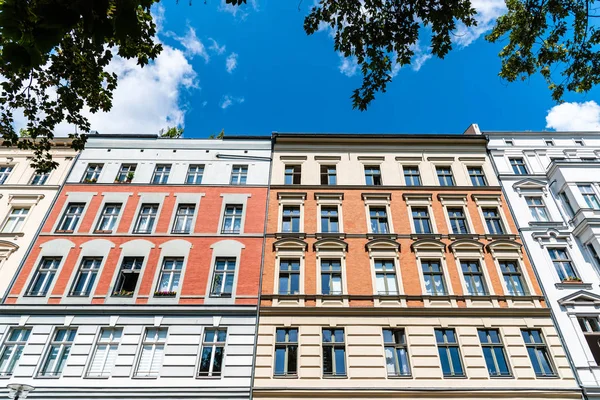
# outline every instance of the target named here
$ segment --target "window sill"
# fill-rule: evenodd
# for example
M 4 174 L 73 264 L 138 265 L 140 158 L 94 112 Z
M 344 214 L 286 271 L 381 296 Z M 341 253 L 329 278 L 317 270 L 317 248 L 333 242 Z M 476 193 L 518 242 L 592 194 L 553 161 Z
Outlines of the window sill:
M 36 375 L 35 378 L 38 379 L 60 379 L 61 377 L 61 375 Z
M 84 376 L 83 379 L 108 379 L 111 377 L 109 376 Z
M 131 380 L 132 379 L 140 379 L 142 380 L 157 379 L 160 377 L 158 376 L 132 376 Z
M 411 379 L 414 377 L 410 374 L 406 375 L 387 375 L 387 378 L 390 379 Z
M 411 233 L 411 239 L 413 240 L 426 239 L 440 240 L 443 236 L 441 234 L 433 233 Z
M 195 379 L 206 380 L 219 380 L 223 377 L 219 376 L 196 376 Z
M 299 238 L 303 239 L 306 238 L 306 233 L 300 232 L 279 232 L 275 234 L 277 238 Z
M 55 233 L 58 234 L 72 234 L 75 232 L 72 230 L 56 230 Z
M 346 375 L 323 375 L 323 379 L 346 379 L 349 377 Z
M 340 232 L 319 232 L 315 234 L 316 238 L 334 238 L 345 239 L 346 237 L 346 233 Z
M 22 237 L 24 236 L 24 232 L 0 232 L 0 237 Z
M 111 230 L 96 230 L 92 233 L 97 234 L 111 234 L 114 232 Z
M 576 281 L 571 281 L 573 282 L 565 281 L 567 282 L 563 282 L 555 283 L 555 287 L 558 289 L 586 289 L 590 290 L 594 287 L 591 283 L 587 283 Z
M 273 375 L 273 378 L 276 379 L 297 379 L 299 378 L 298 375 Z
M 367 233 L 367 238 L 370 239 L 383 239 L 396 240 L 398 235 L 394 233 Z

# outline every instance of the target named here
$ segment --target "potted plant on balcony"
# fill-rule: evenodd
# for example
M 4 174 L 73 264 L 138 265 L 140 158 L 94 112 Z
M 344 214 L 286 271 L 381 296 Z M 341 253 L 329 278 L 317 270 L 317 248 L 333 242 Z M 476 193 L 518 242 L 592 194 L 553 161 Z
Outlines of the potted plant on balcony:
M 95 178 L 89 179 L 87 178 L 83 180 L 85 181 L 83 182 L 88 183 L 96 183 L 97 181 L 97 179 Z
M 134 172 L 131 171 L 127 173 L 126 180 L 127 183 L 131 183 L 132 179 L 133 181 L 134 176 Z
M 569 276 L 562 281 L 564 283 L 572 284 L 581 283 L 582 281 L 582 279 L 578 277 L 574 276 Z
M 115 293 L 115 296 L 122 297 L 132 297 L 133 295 L 133 291 L 120 290 L 119 292 Z
M 176 291 L 155 291 L 154 294 L 155 297 L 175 297 L 177 293 Z

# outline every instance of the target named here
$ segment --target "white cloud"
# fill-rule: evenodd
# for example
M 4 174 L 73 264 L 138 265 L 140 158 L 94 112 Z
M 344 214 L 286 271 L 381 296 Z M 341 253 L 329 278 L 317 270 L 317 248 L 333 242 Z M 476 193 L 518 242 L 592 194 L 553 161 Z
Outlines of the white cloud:
M 594 100 L 582 103 L 564 103 L 555 106 L 550 109 L 546 117 L 546 127 L 560 131 L 596 131 L 600 130 L 600 106 Z
M 242 20 L 246 19 L 249 14 L 249 7 L 251 7 L 253 11 L 258 11 L 259 9 L 257 0 L 249 0 L 247 4 L 243 4 L 238 6 L 235 6 L 231 4 L 227 4 L 225 0 L 221 0 L 219 7 L 219 11 L 230 13 L 234 17 L 238 17 Z
M 226 47 L 225 45 L 221 46 L 212 38 L 207 39 L 210 41 L 211 41 L 211 45 L 209 46 L 209 50 L 214 51 L 216 54 L 221 55 L 226 51 Z
M 231 106 L 235 104 L 239 104 L 244 103 L 245 99 L 243 97 L 239 98 L 233 97 L 229 95 L 224 95 L 219 106 L 223 109 L 226 109 Z
M 354 76 L 358 71 L 358 64 L 356 56 L 344 57 L 341 53 L 338 54 L 340 58 L 339 71 L 348 77 Z
M 237 66 L 238 54 L 236 53 L 232 53 L 227 57 L 226 62 L 226 66 L 227 72 L 231 74 L 236 68 Z
M 482 35 L 493 28 L 496 19 L 505 13 L 507 9 L 504 0 L 472 0 L 472 5 L 477 11 L 476 19 L 477 21 L 477 26 L 467 27 L 460 23 L 457 30 L 454 34 L 454 42 L 462 47 L 466 47 L 476 40 Z
M 203 44 L 196 35 L 195 29 L 191 27 L 188 27 L 188 30 L 185 36 L 181 37 L 177 36 L 171 32 L 166 33 L 170 36 L 173 36 L 175 40 L 176 40 L 185 48 L 185 52 L 188 57 L 192 57 L 198 55 L 204 58 L 206 64 L 210 59 L 208 52 Z

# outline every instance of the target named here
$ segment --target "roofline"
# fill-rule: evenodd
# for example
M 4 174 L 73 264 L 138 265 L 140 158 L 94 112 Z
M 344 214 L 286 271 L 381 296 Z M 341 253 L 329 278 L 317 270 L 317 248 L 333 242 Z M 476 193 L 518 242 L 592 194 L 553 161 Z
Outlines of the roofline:
M 225 135 L 224 137 L 223 135 L 223 140 L 271 140 L 271 136 L 267 135 Z
M 73 139 L 72 138 L 64 137 L 55 137 L 49 141 L 53 147 L 56 147 L 68 145 L 70 147 L 73 141 Z M 0 146 L 7 148 L 15 147 L 17 146 L 12 146 L 6 145 L 7 141 L 5 140 L 0 139 Z M 23 141 L 30 140 L 34 142 L 34 143 L 38 141 L 38 139 L 34 139 L 26 137 L 23 137 L 18 139 L 18 141 Z
M 317 138 L 326 139 L 328 138 L 337 139 L 415 139 L 434 140 L 445 139 L 467 141 L 481 141 L 486 142 L 487 140 L 484 135 L 443 134 L 393 134 L 385 133 L 381 134 L 373 133 L 291 133 L 273 132 L 272 136 L 275 141 L 277 138 L 308 139 L 319 139 Z
M 544 135 L 548 136 L 557 135 L 564 135 L 573 136 L 578 134 L 581 135 L 596 135 L 600 134 L 600 131 L 482 131 L 482 135 Z
M 156 139 L 160 137 L 155 134 L 132 134 L 128 133 L 118 134 L 105 134 L 93 133 L 91 134 L 87 134 L 86 138 L 89 139 L 95 139 L 93 138 L 102 139 L 121 138 L 128 139 Z

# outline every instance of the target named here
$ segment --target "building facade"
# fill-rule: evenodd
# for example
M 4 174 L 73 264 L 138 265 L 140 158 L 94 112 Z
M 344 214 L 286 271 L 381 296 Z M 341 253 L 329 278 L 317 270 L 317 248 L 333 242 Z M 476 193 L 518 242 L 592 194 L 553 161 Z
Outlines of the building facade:
M 559 132 L 483 132 L 489 139 L 490 153 L 508 201 L 513 211 L 526 248 L 534 264 L 543 289 L 547 297 L 579 380 L 588 398 L 600 399 L 600 257 L 600 195 L 598 175 L 600 171 L 600 135 L 595 133 Z M 482 134 L 476 126 L 471 126 L 469 133 Z
M 348 399 L 397 398 L 525 399 L 581 399 L 581 392 L 575 380 L 529 260 L 486 152 L 486 139 L 481 136 L 387 135 L 383 136 L 274 134 L 274 143 L 253 393 L 255 399 L 341 398 Z
M 4 297 L 13 277 L 26 254 L 56 197 L 61 186 L 65 181 L 77 153 L 71 147 L 71 139 L 55 139 L 50 152 L 54 161 L 58 163 L 58 167 L 49 174 L 39 174 L 31 166 L 32 151 L 22 150 L 15 147 L 0 146 L 0 299 Z
M 157 398 L 249 399 L 250 393 L 269 167 L 270 140 L 249 137 L 219 140 L 187 139 L 164 139 L 153 136 L 98 136 L 90 137 L 20 271 L 0 311 L 1 355 L 0 398 L 6 385 L 15 382 L 35 386 L 29 397 L 34 399 L 89 398 L 91 389 L 98 399 Z

